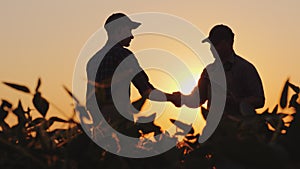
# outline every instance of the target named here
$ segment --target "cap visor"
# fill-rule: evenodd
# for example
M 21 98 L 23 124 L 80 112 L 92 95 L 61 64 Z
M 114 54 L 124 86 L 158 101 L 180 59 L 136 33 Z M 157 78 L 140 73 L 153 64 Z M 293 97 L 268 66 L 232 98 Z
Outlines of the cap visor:
M 207 42 L 210 43 L 212 42 L 208 39 L 210 38 L 206 38 L 204 39 L 200 42 L 205 43 Z
M 130 24 L 132 29 L 134 29 L 138 28 L 141 24 L 142 23 L 136 22 L 131 22 L 131 24 Z

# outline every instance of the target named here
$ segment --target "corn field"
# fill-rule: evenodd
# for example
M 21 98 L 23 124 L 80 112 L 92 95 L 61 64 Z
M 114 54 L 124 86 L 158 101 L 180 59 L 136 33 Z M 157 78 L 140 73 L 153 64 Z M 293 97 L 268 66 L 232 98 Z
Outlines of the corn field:
M 190 125 L 173 119 L 169 120 L 176 125 L 179 130 L 172 136 L 153 123 L 148 123 L 140 128 L 141 132 L 140 140 L 143 144 L 138 148 L 143 148 L 147 151 L 147 146 L 154 146 L 166 140 L 170 140 L 176 143 L 175 147 L 164 153 L 153 157 L 138 159 L 121 157 L 108 152 L 98 146 L 86 135 L 81 126 L 75 119 L 75 115 L 69 119 L 65 119 L 54 117 L 46 118 L 51 103 L 44 97 L 39 89 L 41 85 L 41 79 L 38 79 L 37 84 L 33 92 L 25 85 L 6 82 L 1 83 L 12 88 L 11 89 L 26 93 L 32 96 L 32 102 L 35 108 L 25 107 L 20 100 L 17 106 L 12 104 L 7 100 L 2 99 L 0 110 L 0 169 L 15 169 L 19 168 L 28 169 L 36 168 L 55 169 L 94 169 L 94 168 L 105 169 L 217 169 L 228 168 L 233 169 L 237 168 L 258 169 L 262 168 L 273 169 L 300 169 L 300 163 L 296 155 L 300 152 L 300 138 L 298 135 L 300 125 L 300 105 L 298 101 L 298 97 L 300 91 L 299 87 L 291 83 L 288 78 L 285 83 L 281 92 L 280 102 L 271 109 L 266 109 L 263 113 L 250 116 L 243 116 L 237 120 L 230 117 L 224 117 L 213 135 L 207 142 L 200 144 L 198 140 L 200 134 L 195 132 L 193 128 L 185 131 Z M 70 114 L 80 110 L 79 114 L 85 112 L 85 108 L 65 86 L 64 88 L 67 94 L 75 100 L 74 112 L 70 112 Z M 10 126 L 5 120 L 11 112 L 16 116 L 18 121 L 16 125 Z M 68 126 L 66 129 L 49 129 L 55 122 L 64 123 Z M 154 141 L 143 136 L 148 133 L 160 134 L 163 136 Z M 32 118 L 32 110 L 39 112 L 40 117 Z M 201 107 L 202 114 L 208 111 L 205 108 Z M 178 142 L 177 135 L 184 138 Z M 136 102 L 137 107 L 141 107 L 141 102 Z M 241 108 L 241 111 L 252 111 L 245 108 Z M 288 121 L 285 118 L 292 119 Z

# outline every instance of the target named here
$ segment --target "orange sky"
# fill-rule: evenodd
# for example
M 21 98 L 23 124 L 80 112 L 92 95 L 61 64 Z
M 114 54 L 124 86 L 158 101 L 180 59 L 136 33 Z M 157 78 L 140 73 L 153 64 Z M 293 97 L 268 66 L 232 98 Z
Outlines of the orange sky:
M 113 12 L 120 11 L 130 14 L 148 12 L 161 12 L 171 14 L 183 18 L 194 25 L 206 35 L 212 26 L 221 23 L 229 25 L 236 35 L 234 47 L 237 53 L 254 64 L 260 73 L 264 85 L 266 97 L 266 107 L 273 107 L 278 101 L 281 89 L 286 78 L 290 77 L 292 83 L 300 86 L 300 76 L 298 66 L 298 44 L 300 44 L 299 18 L 300 14 L 299 10 L 300 2 L 296 0 L 277 1 L 267 0 L 240 1 L 236 0 L 222 1 L 192 1 L 166 0 L 162 2 L 130 1 L 99 1 L 95 0 L 87 1 L 61 1 L 57 0 L 51 1 L 25 0 L 27 1 L 0 1 L 1 43 L 0 55 L 2 59 L 0 63 L 0 80 L 24 84 L 34 90 L 38 76 L 42 78 L 42 85 L 40 89 L 45 97 L 64 111 L 68 117 L 72 111 L 71 100 L 61 86 L 65 85 L 71 88 L 73 73 L 78 55 L 88 38 L 102 26 L 106 18 Z M 25 106 L 31 106 L 30 101 L 31 97 L 0 84 L 1 98 L 9 100 L 16 105 L 19 98 L 23 101 Z M 140 44 L 152 46 L 146 42 L 150 40 L 142 36 L 134 39 L 130 48 L 134 51 L 140 49 Z M 155 76 L 149 71 L 149 76 L 158 87 L 168 90 Z M 176 48 L 167 48 L 173 53 L 180 55 L 186 53 Z M 193 66 L 196 78 L 201 73 L 202 67 Z M 49 115 L 58 112 L 51 106 Z M 165 46 L 159 40 L 155 46 Z M 190 56 L 186 55 L 187 61 Z

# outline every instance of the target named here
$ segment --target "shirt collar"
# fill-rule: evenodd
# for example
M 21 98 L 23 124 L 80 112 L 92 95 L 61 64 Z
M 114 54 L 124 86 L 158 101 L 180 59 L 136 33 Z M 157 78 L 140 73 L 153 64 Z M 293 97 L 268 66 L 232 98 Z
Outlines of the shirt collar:
M 231 56 L 229 57 L 225 63 L 223 63 L 224 70 L 226 71 L 230 71 L 231 70 L 233 65 L 234 65 L 235 59 L 236 56 L 234 52 L 233 52 Z
M 235 57 L 236 56 L 234 52 L 233 52 L 231 56 L 230 56 L 226 62 L 232 64 L 234 63 Z
M 107 40 L 106 45 L 106 46 L 115 47 L 121 47 L 122 49 L 122 45 L 119 43 L 111 40 Z

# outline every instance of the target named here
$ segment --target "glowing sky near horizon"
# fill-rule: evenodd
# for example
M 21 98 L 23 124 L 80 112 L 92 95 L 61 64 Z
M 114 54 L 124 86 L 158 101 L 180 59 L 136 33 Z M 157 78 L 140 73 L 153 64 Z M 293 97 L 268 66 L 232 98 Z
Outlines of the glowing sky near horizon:
M 42 85 L 40 89 L 45 97 L 65 112 L 67 116 L 71 116 L 72 108 L 72 101 L 63 89 L 62 84 L 72 88 L 72 79 L 77 57 L 88 38 L 102 26 L 106 18 L 114 12 L 122 12 L 129 14 L 148 12 L 160 12 L 174 15 L 184 19 L 194 25 L 206 35 L 215 24 L 223 23 L 229 25 L 236 35 L 234 48 L 237 53 L 254 64 L 260 73 L 265 90 L 266 104 L 262 110 L 268 107 L 273 108 L 278 102 L 281 90 L 285 80 L 289 77 L 291 82 L 300 85 L 299 62 L 299 56 L 300 33 L 299 28 L 300 24 L 299 11 L 300 1 L 294 0 L 280 1 L 266 0 L 240 1 L 236 0 L 222 1 L 182 1 L 176 0 L 154 1 L 99 1 L 95 0 L 87 1 L 73 1 L 69 0 L 63 1 L 58 0 L 48 1 L 29 0 L 23 1 L 12 0 L 0 2 L 0 19 L 1 23 L 0 40 L 1 49 L 0 54 L 1 59 L 0 66 L 0 80 L 27 85 L 34 90 L 38 77 L 42 77 Z M 19 98 L 24 102 L 24 107 L 31 106 L 31 96 L 13 90 L 2 84 L 0 88 L 1 98 L 8 100 L 16 106 Z M 149 39 L 137 36 L 132 42 L 130 49 L 134 51 L 139 49 L 142 44 L 147 47 Z M 149 76 L 158 87 L 165 88 L 158 77 L 150 77 L 156 75 L 149 71 Z M 196 78 L 201 73 L 202 67 L 192 66 Z M 184 53 L 177 48 L 169 47 L 170 52 L 180 55 Z M 51 106 L 49 116 L 59 111 Z M 155 41 L 156 46 L 168 46 L 159 41 Z M 190 54 L 184 59 L 189 60 Z

